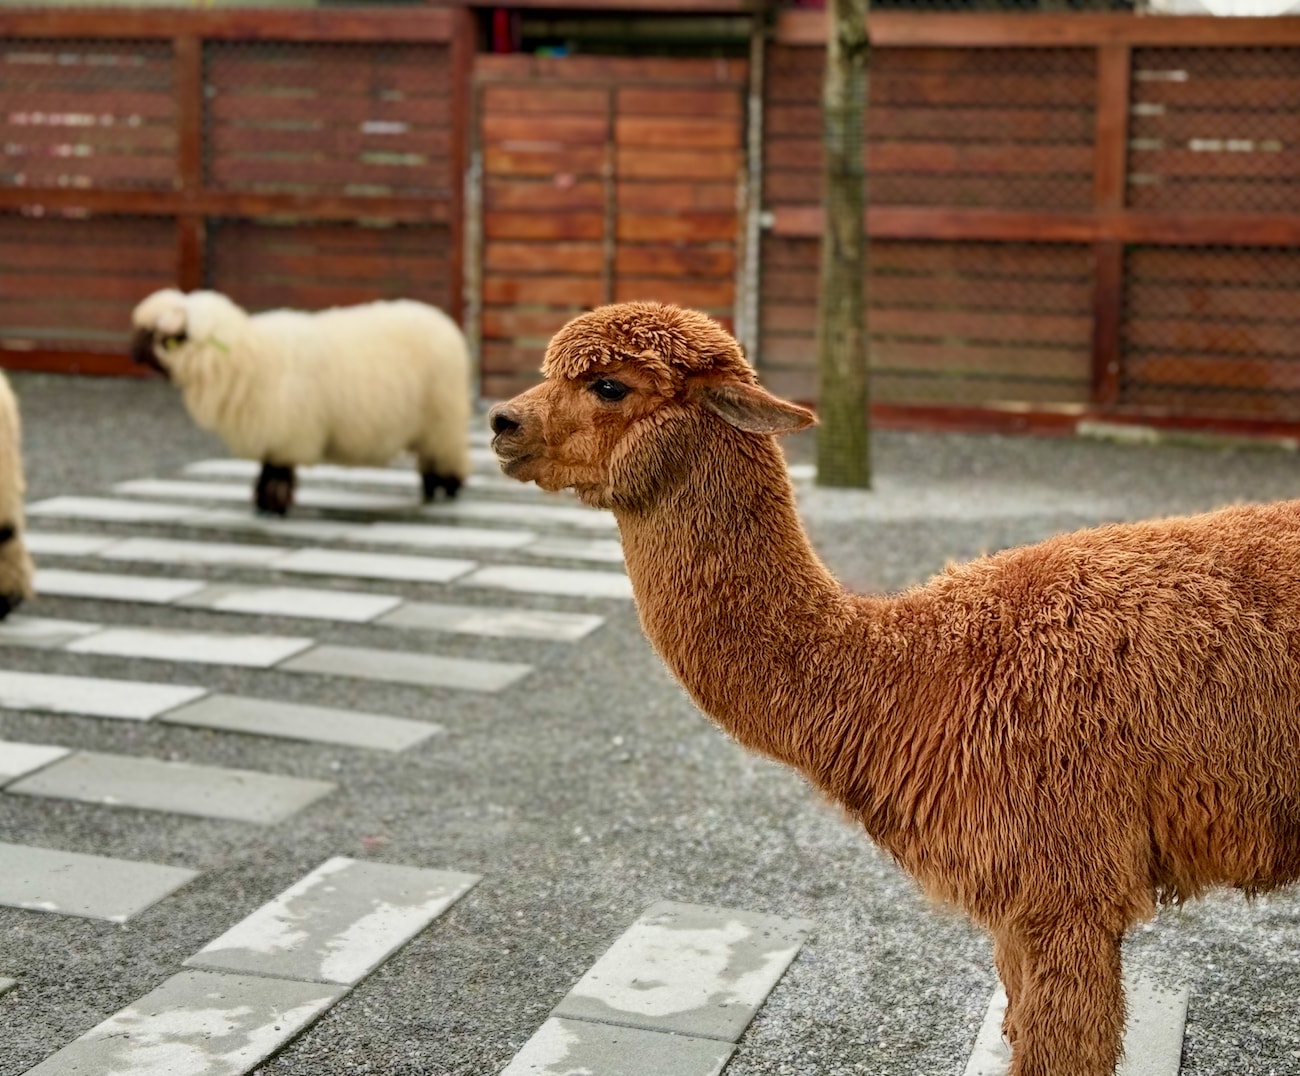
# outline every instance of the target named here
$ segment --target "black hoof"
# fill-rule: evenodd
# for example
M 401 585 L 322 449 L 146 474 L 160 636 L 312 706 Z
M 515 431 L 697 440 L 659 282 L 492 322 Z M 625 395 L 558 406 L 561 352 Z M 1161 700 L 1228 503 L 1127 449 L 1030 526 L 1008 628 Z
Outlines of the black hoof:
M 0 595 L 0 620 L 5 619 L 9 613 L 18 608 L 24 600 L 22 595 Z
M 282 517 L 286 515 L 293 502 L 296 475 L 293 467 L 276 465 L 265 463 L 255 486 L 255 505 L 259 512 Z
M 428 503 L 433 501 L 439 489 L 444 490 L 447 498 L 454 498 L 462 484 L 461 479 L 454 475 L 442 475 L 431 471 L 421 472 L 424 502 Z

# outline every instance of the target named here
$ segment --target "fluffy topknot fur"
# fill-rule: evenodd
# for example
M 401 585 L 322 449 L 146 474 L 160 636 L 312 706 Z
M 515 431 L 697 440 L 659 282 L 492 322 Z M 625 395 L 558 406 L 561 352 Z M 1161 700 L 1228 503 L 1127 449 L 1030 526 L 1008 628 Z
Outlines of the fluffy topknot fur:
M 550 341 L 542 367 L 545 377 L 575 380 L 593 371 L 632 359 L 663 395 L 674 395 L 682 391 L 689 376 L 716 375 L 721 379 L 757 384 L 758 379 L 736 340 L 717 322 L 701 312 L 656 302 L 635 302 L 601 306 L 568 322 Z

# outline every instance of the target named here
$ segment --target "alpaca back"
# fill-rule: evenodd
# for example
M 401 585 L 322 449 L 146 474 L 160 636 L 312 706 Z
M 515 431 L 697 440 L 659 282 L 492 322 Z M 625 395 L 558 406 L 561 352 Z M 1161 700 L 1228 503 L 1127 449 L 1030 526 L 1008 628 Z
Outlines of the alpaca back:
M 1300 879 L 1300 506 L 1300 502 L 1234 508 L 1194 517 L 1077 532 L 949 569 L 924 589 L 935 625 L 936 702 L 967 757 L 936 762 L 951 772 L 979 775 L 970 787 L 995 788 L 1008 813 L 1049 819 L 1055 833 L 1069 832 L 1072 845 L 1095 853 L 1094 865 L 1124 861 L 1135 875 L 1129 882 L 1179 900 L 1219 883 L 1260 890 Z M 974 681 L 982 687 L 977 696 L 954 688 Z

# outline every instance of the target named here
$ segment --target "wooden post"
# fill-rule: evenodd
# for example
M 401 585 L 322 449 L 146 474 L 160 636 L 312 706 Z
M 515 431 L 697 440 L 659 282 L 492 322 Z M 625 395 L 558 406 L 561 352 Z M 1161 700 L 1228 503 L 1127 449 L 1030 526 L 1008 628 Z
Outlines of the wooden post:
M 474 118 L 473 67 L 477 46 L 477 26 L 473 9 L 460 7 L 452 11 L 451 39 L 449 48 L 451 117 L 449 174 L 450 192 L 448 241 L 450 245 L 447 313 L 464 328 L 467 305 L 464 291 L 466 278 L 467 242 L 466 214 L 467 210 L 466 186 L 471 180 L 469 173 L 471 128 Z
M 1094 174 L 1094 210 L 1099 213 L 1121 210 L 1125 202 L 1131 78 L 1131 50 L 1127 44 L 1104 44 L 1098 47 Z M 1094 244 L 1094 275 L 1092 365 L 1092 403 L 1099 408 L 1113 408 L 1119 399 L 1121 380 L 1124 285 L 1124 243 L 1105 238 Z
M 203 42 L 197 34 L 176 36 L 173 41 L 175 81 L 177 148 L 175 185 L 186 202 L 197 201 L 204 183 L 203 169 L 204 101 Z M 204 282 L 206 223 L 201 211 L 181 212 L 177 218 L 177 287 L 186 291 L 202 288 Z
M 864 134 L 869 44 L 866 19 L 869 0 L 830 0 L 823 102 L 825 177 L 825 223 L 822 235 L 817 334 L 819 380 L 818 399 L 817 481 L 824 486 L 870 487 L 868 362 L 864 301 L 866 266 Z

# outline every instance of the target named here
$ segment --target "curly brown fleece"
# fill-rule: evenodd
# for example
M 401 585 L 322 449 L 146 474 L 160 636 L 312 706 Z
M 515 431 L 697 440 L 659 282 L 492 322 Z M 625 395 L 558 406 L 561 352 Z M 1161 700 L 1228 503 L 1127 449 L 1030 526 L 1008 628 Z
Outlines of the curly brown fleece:
M 1199 516 L 1081 531 L 951 568 L 924 585 L 880 599 L 846 593 L 817 558 L 801 526 L 776 435 L 810 424 L 812 413 L 763 391 L 732 337 L 702 314 L 649 302 L 602 307 L 569 322 L 547 349 L 545 382 L 492 411 L 494 445 L 506 473 L 549 489 L 575 488 L 586 502 L 615 511 L 644 632 L 702 709 L 742 744 L 798 768 L 846 809 L 934 896 L 958 905 L 994 935 L 996 964 L 1010 999 L 1005 1029 L 1013 1045 L 1013 1076 L 1111 1076 L 1119 1058 L 1124 1019 L 1120 938 L 1162 900 L 1184 900 L 1217 885 L 1260 891 L 1300 879 L 1300 502 L 1236 507 Z

